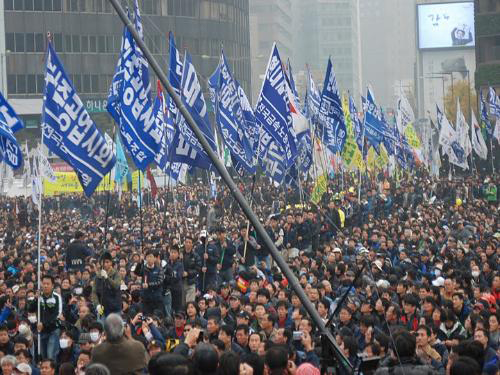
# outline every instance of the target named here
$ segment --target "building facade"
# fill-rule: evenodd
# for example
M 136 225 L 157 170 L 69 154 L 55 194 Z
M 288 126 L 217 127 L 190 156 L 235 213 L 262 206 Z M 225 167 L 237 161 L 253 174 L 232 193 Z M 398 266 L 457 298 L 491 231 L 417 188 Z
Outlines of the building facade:
M 282 61 L 285 63 L 287 58 L 293 58 L 294 44 L 293 37 L 294 21 L 292 11 L 292 0 L 250 0 L 250 24 L 251 46 L 252 84 L 252 100 L 255 105 L 261 88 L 265 72 L 271 51 L 274 42 L 276 42 Z
M 297 45 L 294 63 L 295 73 L 305 69 L 306 64 L 309 66 L 318 85 L 322 86 L 328 58 L 331 57 L 339 89 L 344 92 L 348 91 L 357 97 L 361 88 L 361 57 L 359 21 L 359 0 L 312 0 L 306 1 L 294 0 L 295 13 L 297 22 L 295 37 Z
M 476 65 L 475 80 L 476 88 L 485 88 L 488 86 L 492 86 L 496 88 L 498 93 L 500 89 L 500 2 L 496 0 L 475 0 L 475 20 L 476 42 Z
M 2 90 L 19 113 L 24 116 L 27 128 L 38 128 L 44 84 L 44 59 L 47 42 L 46 33 L 51 32 L 54 46 L 65 67 L 67 73 L 98 126 L 111 126 L 105 107 L 107 94 L 117 61 L 121 44 L 123 25 L 107 0 L 1 0 L 0 8 L 0 71 L 2 75 Z M 168 32 L 173 31 L 179 51 L 189 50 L 203 86 L 216 68 L 222 46 L 235 75 L 247 93 L 251 88 L 250 68 L 249 13 L 248 0 L 139 0 L 146 43 L 162 66 L 167 70 L 168 52 Z M 133 9 L 133 1 L 122 0 L 122 5 Z M 151 82 L 155 82 L 156 78 L 150 68 Z

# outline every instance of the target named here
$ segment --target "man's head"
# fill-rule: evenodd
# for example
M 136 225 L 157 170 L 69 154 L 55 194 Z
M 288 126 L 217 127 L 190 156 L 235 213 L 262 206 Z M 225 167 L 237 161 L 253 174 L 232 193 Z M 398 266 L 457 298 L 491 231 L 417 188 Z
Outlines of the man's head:
M 240 346 L 244 348 L 248 345 L 249 337 L 249 329 L 248 325 L 244 325 L 242 324 L 237 326 L 235 335 L 236 337 L 236 341 Z
M 269 375 L 280 375 L 286 372 L 288 361 L 288 352 L 285 346 L 274 346 L 270 348 L 266 351 L 265 358 L 265 367 Z
M 218 332 L 219 328 L 219 319 L 216 317 L 212 316 L 208 318 L 207 325 L 207 330 L 209 334 L 214 334 Z
M 394 347 L 398 354 L 393 356 L 396 358 L 410 358 L 415 355 L 416 347 L 416 337 L 407 331 L 403 330 L 397 332 L 394 336 Z
M 458 312 L 461 312 L 464 302 L 464 298 L 462 294 L 460 293 L 454 293 L 452 297 L 452 301 L 454 310 Z
M 106 319 L 104 325 L 104 329 L 106 336 L 107 341 L 112 343 L 117 342 L 123 337 L 124 331 L 124 323 L 120 315 L 112 313 Z
M 41 375 L 54 375 L 55 373 L 56 366 L 54 361 L 50 359 L 45 359 L 41 361 L 40 371 Z
M 486 349 L 488 345 L 489 337 L 488 339 L 488 334 L 484 328 L 476 328 L 475 332 L 474 333 L 474 340 L 480 342 L 483 346 Z
M 424 325 L 420 325 L 417 330 L 416 342 L 417 346 L 417 347 L 421 348 L 426 347 L 429 343 L 429 339 L 431 335 L 431 331 L 430 328 Z
M 52 293 L 54 285 L 54 278 L 50 275 L 44 275 L 42 279 L 42 288 L 43 294 L 47 295 L 47 296 Z
M 148 267 L 151 268 L 153 267 L 155 262 L 156 256 L 155 252 L 151 249 L 148 249 L 146 253 L 146 262 Z
M 227 350 L 228 348 L 229 350 L 231 343 L 233 334 L 233 330 L 231 326 L 225 325 L 224 325 L 220 327 L 218 337 L 224 344 Z
M 173 245 L 170 250 L 170 260 L 173 262 L 177 261 L 179 258 L 179 249 L 177 245 Z

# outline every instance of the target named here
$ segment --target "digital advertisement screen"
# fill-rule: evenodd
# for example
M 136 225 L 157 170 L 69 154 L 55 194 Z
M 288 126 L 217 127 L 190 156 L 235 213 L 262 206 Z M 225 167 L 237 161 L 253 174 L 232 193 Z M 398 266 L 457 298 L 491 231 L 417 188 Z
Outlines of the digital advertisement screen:
M 418 6 L 418 11 L 419 49 L 446 48 L 473 47 L 475 43 L 474 18 L 474 2 L 461 2 L 456 3 L 422 4 Z

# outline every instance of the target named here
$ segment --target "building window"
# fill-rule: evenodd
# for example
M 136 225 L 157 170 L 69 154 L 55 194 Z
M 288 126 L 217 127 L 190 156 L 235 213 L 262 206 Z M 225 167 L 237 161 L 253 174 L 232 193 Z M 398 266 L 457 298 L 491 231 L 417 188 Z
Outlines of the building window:
M 98 75 L 91 75 L 91 84 L 92 92 L 96 93 L 99 92 L 99 82 Z
M 17 75 L 17 93 L 20 94 L 25 94 L 26 92 L 26 76 L 24 75 Z
M 29 11 L 33 11 L 34 7 L 33 9 L 34 4 L 33 6 L 33 0 L 24 0 L 24 10 Z
M 36 33 L 35 36 L 35 52 L 44 52 L 45 50 L 45 38 L 43 33 Z
M 82 92 L 86 93 L 90 93 L 91 91 L 91 81 L 90 74 L 84 74 L 83 77 L 83 83 Z
M 68 53 L 73 52 L 72 47 L 72 39 L 71 35 L 65 35 L 65 53 L 66 51 Z
M 62 11 L 62 0 L 53 0 L 53 11 L 57 11 L 58 12 Z
M 112 53 L 114 52 L 113 47 L 113 36 L 111 35 L 107 36 L 106 37 L 106 52 L 108 53 Z
M 44 75 L 40 74 L 39 73 L 36 77 L 37 85 L 37 93 L 43 93 L 45 88 L 45 82 Z
M 43 11 L 43 0 L 34 0 L 34 10 L 37 11 Z
M 62 52 L 63 50 L 63 46 L 62 35 L 61 33 L 57 33 L 53 35 L 53 41 L 56 52 Z
M 52 0 L 44 0 L 44 11 L 53 11 Z
M 79 74 L 75 74 L 74 77 L 73 83 L 74 87 L 77 92 L 80 92 L 82 88 L 81 85 L 81 75 Z
M 4 9 L 7 10 L 14 10 L 13 5 L 14 0 L 4 0 Z
M 27 77 L 27 93 L 30 94 L 34 94 L 37 92 L 36 89 L 36 76 L 33 74 L 28 74 Z
M 78 0 L 67 0 L 66 3 L 66 10 L 69 12 L 78 12 Z
M 101 13 L 103 11 L 102 0 L 95 0 L 95 10 L 97 13 Z
M 96 53 L 97 51 L 97 47 L 96 36 L 90 36 L 89 39 L 89 52 L 92 53 Z
M 21 0 L 15 0 L 14 3 L 14 5 L 13 10 L 20 11 L 24 10 L 23 9 L 23 1 Z
M 80 36 L 78 35 L 73 35 L 72 38 L 72 42 L 73 52 L 79 53 L 80 51 Z
M 14 33 L 6 33 L 6 50 L 12 52 L 16 51 L 15 50 L 15 42 Z
M 105 36 L 98 36 L 98 52 L 100 53 L 104 53 L 106 52 L 105 41 Z
M 35 43 L 34 34 L 30 33 L 29 33 L 27 34 L 26 35 L 26 52 L 35 52 Z
M 85 53 L 89 51 L 89 40 L 88 36 L 84 35 L 82 35 L 81 38 L 81 52 Z
M 24 52 L 25 50 L 25 45 L 24 34 L 20 33 L 15 33 L 15 52 Z
M 9 94 L 13 94 L 17 93 L 16 86 L 16 76 L 14 75 L 8 75 L 7 78 L 7 89 Z

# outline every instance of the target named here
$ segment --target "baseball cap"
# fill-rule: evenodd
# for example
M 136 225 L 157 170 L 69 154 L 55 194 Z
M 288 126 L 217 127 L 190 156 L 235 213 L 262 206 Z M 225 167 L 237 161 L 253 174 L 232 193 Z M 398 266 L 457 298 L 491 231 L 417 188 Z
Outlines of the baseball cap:
M 249 321 L 250 317 L 247 311 L 240 311 L 237 316 L 237 317 L 247 319 L 248 319 Z

